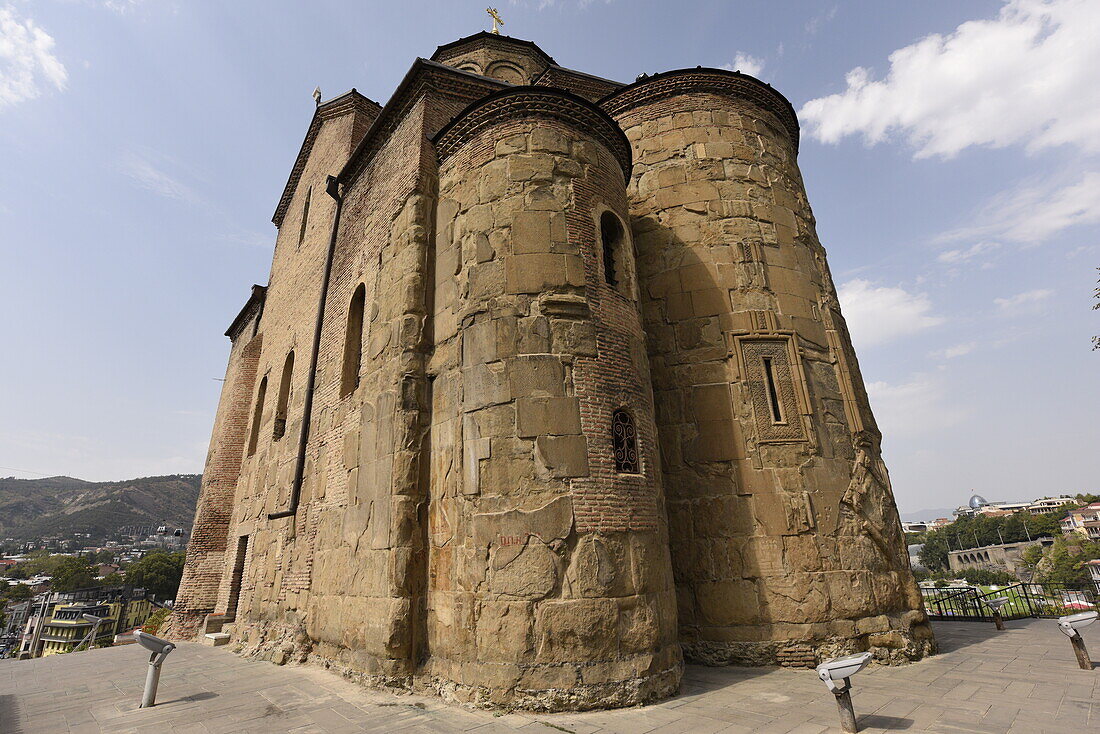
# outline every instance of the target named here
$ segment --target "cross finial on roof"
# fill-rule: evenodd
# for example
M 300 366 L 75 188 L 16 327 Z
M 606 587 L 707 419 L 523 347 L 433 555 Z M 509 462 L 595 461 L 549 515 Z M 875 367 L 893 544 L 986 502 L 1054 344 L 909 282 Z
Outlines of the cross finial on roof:
M 499 35 L 498 23 L 502 27 L 505 23 L 500 17 L 497 8 L 489 7 L 485 10 L 493 18 L 493 25 L 491 32 Z

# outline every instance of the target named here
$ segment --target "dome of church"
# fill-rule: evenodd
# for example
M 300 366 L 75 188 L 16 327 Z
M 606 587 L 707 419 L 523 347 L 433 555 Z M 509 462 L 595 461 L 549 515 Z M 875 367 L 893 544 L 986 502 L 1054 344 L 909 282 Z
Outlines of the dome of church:
M 968 503 L 969 507 L 973 509 L 977 509 L 981 507 L 989 504 L 989 502 L 983 497 L 979 495 L 975 494 L 969 499 Z

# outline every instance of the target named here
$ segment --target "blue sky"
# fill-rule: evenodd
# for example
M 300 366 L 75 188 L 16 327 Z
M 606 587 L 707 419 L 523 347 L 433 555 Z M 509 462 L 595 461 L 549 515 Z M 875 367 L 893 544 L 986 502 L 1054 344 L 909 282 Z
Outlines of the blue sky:
M 1100 3 L 1089 0 L 790 2 L 760 1 L 499 0 L 505 34 L 536 41 L 562 65 L 627 82 L 639 74 L 697 65 L 740 68 L 771 82 L 793 102 L 803 123 L 801 166 L 884 437 L 884 450 L 902 512 L 962 504 L 973 490 L 993 500 L 1100 490 L 1096 416 L 1100 414 L 1100 352 L 1090 352 L 1090 337 L 1100 332 L 1100 312 L 1090 311 L 1100 250 Z M 489 27 L 483 1 L 377 3 L 125 0 L 0 0 L 0 470 L 0 474 L 28 477 L 63 474 L 98 480 L 201 470 L 229 346 L 222 333 L 256 283 L 266 283 L 275 231 L 269 221 L 312 112 L 315 85 L 329 98 L 352 87 L 383 103 L 417 56 L 429 56 L 438 45 Z

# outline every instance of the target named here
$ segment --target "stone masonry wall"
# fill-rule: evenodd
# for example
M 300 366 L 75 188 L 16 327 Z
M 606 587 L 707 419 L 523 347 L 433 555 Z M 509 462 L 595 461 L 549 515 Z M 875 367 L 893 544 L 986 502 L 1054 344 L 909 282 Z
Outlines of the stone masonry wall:
M 553 120 L 523 119 L 495 124 L 471 137 L 441 165 L 436 235 L 429 536 L 429 674 L 442 694 L 460 700 L 549 710 L 628 705 L 666 695 L 678 686 L 680 665 L 652 407 L 639 313 L 632 293 L 623 295 L 604 282 L 597 230 L 600 214 L 609 210 L 625 222 L 623 171 L 610 153 L 579 130 Z M 611 410 L 626 407 L 637 421 L 642 464 L 638 475 L 616 475 L 611 455 Z
M 810 644 L 820 655 L 871 648 L 883 660 L 916 659 L 931 650 L 931 636 L 908 565 L 886 472 L 878 453 L 878 438 L 803 187 L 790 134 L 771 112 L 745 98 L 705 91 L 645 98 L 643 82 L 632 106 L 609 105 L 635 148 L 635 168 L 629 189 L 665 473 L 682 642 L 689 657 L 707 662 L 771 662 L 792 657 L 783 651 Z
M 246 325 L 244 334 L 233 342 L 204 473 L 192 536 L 188 545 L 186 562 L 177 597 L 172 624 L 172 634 L 181 637 L 191 636 L 200 628 L 206 615 L 214 612 L 224 571 L 228 531 L 234 508 L 234 499 L 244 446 L 250 422 L 251 401 L 262 344 L 262 337 L 253 337 L 250 325 Z

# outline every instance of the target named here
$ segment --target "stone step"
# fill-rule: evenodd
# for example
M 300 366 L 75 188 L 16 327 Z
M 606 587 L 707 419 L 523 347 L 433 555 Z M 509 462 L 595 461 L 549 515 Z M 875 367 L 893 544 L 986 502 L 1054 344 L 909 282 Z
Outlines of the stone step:
M 230 634 L 223 632 L 216 633 L 208 633 L 203 636 L 203 644 L 210 646 L 221 646 L 229 643 L 230 639 Z

